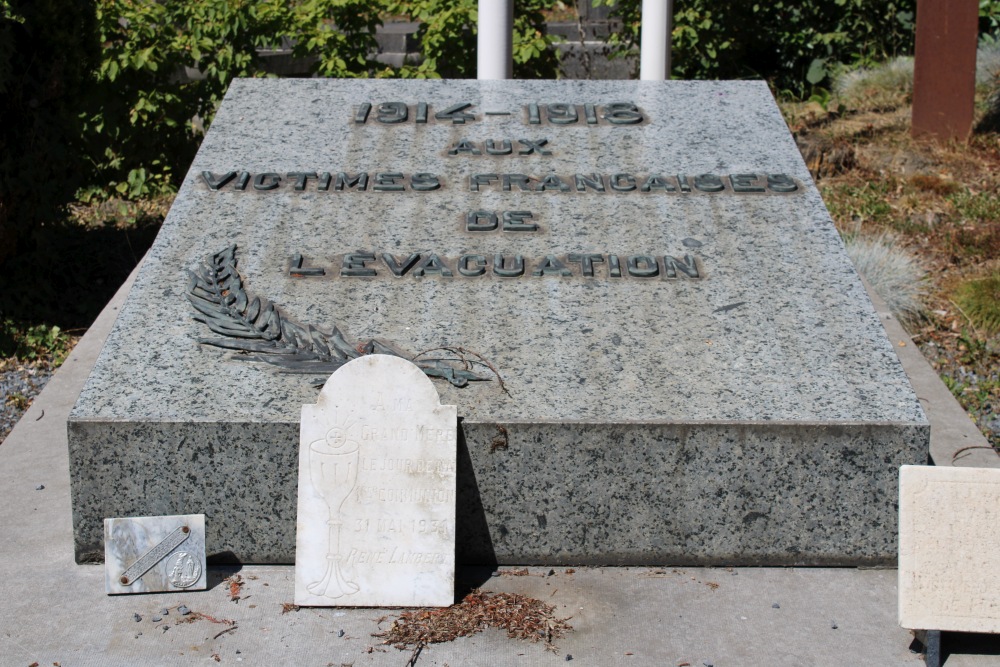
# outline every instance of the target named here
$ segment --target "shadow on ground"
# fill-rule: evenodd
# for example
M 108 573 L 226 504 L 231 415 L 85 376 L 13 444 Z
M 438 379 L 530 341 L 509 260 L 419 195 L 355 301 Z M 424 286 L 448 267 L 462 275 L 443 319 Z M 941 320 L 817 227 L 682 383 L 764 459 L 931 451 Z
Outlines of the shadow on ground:
M 0 319 L 8 319 L 24 325 L 54 325 L 73 333 L 83 333 L 125 280 L 153 242 L 162 221 L 158 216 L 139 217 L 132 225 L 88 227 L 67 222 L 39 227 L 29 241 L 24 243 L 19 253 L 0 265 Z

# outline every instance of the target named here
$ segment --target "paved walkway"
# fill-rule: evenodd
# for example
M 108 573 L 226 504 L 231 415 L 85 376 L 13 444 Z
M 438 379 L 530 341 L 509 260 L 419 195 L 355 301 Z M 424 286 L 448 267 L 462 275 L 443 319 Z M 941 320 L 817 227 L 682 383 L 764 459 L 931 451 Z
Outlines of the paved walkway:
M 224 579 L 236 570 L 211 568 L 210 591 L 109 597 L 103 593 L 103 566 L 74 564 L 65 419 L 93 363 L 126 292 L 122 289 L 0 448 L 0 525 L 5 533 L 0 552 L 0 665 L 80 666 L 230 664 L 255 665 L 407 665 L 413 654 L 382 645 L 372 634 L 391 626 L 392 610 L 304 609 L 283 613 L 283 604 L 293 601 L 292 567 L 247 565 L 237 571 L 245 582 L 238 602 L 231 601 Z M 507 567 L 498 572 L 462 571 L 463 586 L 480 585 L 488 591 L 523 593 L 550 603 L 574 628 L 551 653 L 541 645 L 514 640 L 495 630 L 424 649 L 414 664 L 460 667 L 518 665 L 644 665 L 737 667 L 922 666 L 921 657 L 909 651 L 911 634 L 896 624 L 896 574 L 894 570 L 823 569 L 581 568 L 529 568 L 526 575 Z M 976 438 L 962 428 L 971 421 L 950 410 L 926 376 L 914 385 L 933 415 L 964 447 Z M 1000 645 L 991 637 L 976 637 L 980 644 L 962 647 L 945 662 L 948 667 L 1000 665 Z M 890 337 L 915 350 L 891 319 L 887 321 Z M 972 450 L 977 465 L 994 464 L 994 453 Z M 180 604 L 201 615 L 195 620 L 179 615 Z M 951 456 L 937 442 L 941 459 Z

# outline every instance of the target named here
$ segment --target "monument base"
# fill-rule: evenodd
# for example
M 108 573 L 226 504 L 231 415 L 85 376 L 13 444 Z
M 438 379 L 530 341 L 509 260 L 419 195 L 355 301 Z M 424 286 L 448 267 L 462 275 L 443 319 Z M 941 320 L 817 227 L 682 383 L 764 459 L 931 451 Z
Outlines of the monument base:
M 927 425 L 763 423 L 563 424 L 488 423 L 463 420 L 459 429 L 456 543 L 458 564 L 740 565 L 751 566 L 892 564 L 896 558 L 898 468 L 926 459 Z M 77 560 L 95 560 L 103 555 L 103 523 L 90 517 L 205 512 L 208 553 L 250 563 L 290 563 L 294 562 L 298 423 L 109 423 L 76 421 L 70 427 Z M 107 456 L 108 449 L 127 453 L 123 456 Z M 185 466 L 165 465 L 164 461 L 185 461 Z

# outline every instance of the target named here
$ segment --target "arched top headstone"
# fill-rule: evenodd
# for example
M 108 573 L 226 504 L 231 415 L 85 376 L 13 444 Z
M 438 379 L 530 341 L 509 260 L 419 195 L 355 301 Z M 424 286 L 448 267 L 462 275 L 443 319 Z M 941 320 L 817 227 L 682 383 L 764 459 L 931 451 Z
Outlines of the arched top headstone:
M 387 355 L 366 355 L 343 366 L 327 380 L 315 404 L 303 405 L 300 432 L 299 475 L 295 585 L 295 604 L 311 606 L 447 606 L 454 602 L 454 569 L 457 406 L 441 405 L 436 388 L 420 368 L 405 359 Z
M 385 354 L 370 354 L 351 361 L 333 373 L 324 385 L 317 400 L 316 407 L 335 405 L 339 401 L 376 400 L 394 391 L 393 387 L 399 387 L 399 394 L 422 409 L 432 409 L 441 406 L 437 389 L 421 368 L 404 358 Z

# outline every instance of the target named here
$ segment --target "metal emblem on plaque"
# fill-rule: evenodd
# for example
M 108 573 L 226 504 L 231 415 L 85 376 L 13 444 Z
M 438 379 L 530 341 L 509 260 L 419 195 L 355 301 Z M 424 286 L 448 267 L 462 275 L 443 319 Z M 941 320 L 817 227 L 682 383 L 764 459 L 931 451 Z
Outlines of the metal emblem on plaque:
M 152 517 L 110 518 L 104 521 L 105 541 L 106 593 L 121 594 L 206 589 L 205 544 L 204 514 Z

